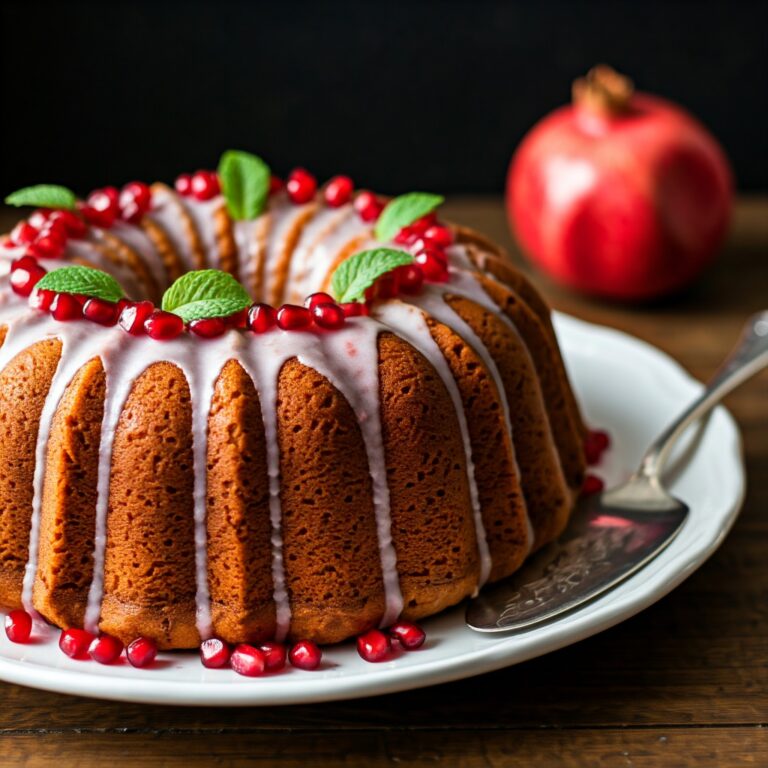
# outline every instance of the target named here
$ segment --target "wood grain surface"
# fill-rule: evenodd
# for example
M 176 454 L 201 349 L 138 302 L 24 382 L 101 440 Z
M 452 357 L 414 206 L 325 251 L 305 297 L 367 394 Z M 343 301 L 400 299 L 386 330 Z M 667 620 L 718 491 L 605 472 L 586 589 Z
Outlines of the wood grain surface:
M 527 766 L 531 768 L 577 766 L 768 766 L 768 372 L 764 372 L 726 400 L 742 429 L 749 488 L 742 514 L 722 548 L 682 586 L 640 615 L 591 639 L 525 664 L 452 684 L 359 701 L 282 708 L 194 709 L 104 702 L 48 693 L 0 683 L 0 766 L 209 766 L 214 765 L 337 766 Z M 698 379 L 709 376 L 731 347 L 747 314 L 768 307 L 768 199 L 740 200 L 728 246 L 715 266 L 685 294 L 652 306 L 626 307 L 580 299 L 556 287 L 538 274 L 534 277 L 554 306 L 582 318 L 628 331 L 672 354 Z M 499 199 L 458 199 L 448 203 L 448 217 L 476 227 L 512 247 Z

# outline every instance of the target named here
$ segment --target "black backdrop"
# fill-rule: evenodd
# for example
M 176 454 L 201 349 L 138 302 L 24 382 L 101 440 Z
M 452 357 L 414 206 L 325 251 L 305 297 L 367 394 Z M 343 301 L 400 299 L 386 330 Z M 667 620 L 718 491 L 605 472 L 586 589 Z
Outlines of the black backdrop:
M 598 61 L 606 61 L 632 75 L 640 87 L 678 100 L 699 116 L 723 142 L 734 164 L 739 185 L 744 190 L 768 190 L 767 118 L 768 114 L 768 3 L 726 2 L 424 2 L 207 2 L 82 3 L 72 0 L 55 4 L 6 2 L 2 8 L 2 192 L 40 181 L 65 183 L 80 192 L 104 183 L 173 177 L 180 171 L 214 166 L 221 151 L 232 146 L 258 152 L 280 173 L 302 163 L 322 177 L 344 170 L 360 183 L 389 193 L 417 187 L 449 192 L 491 192 L 500 190 L 511 151 L 534 120 L 569 98 L 570 81 Z

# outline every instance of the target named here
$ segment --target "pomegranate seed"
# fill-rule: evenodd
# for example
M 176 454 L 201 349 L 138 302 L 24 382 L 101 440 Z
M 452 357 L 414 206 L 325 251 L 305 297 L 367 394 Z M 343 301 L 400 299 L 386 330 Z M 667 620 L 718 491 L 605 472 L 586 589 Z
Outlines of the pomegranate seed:
M 67 321 L 81 318 L 83 315 L 83 306 L 75 295 L 64 293 L 57 293 L 52 302 L 50 308 L 51 315 L 58 321 Z
M 437 212 L 433 212 L 424 216 L 423 216 L 411 223 L 411 227 L 416 233 L 422 234 L 430 227 L 436 224 L 437 220 Z
M 344 303 L 339 305 L 347 318 L 351 317 L 366 316 L 369 314 L 367 306 L 361 302 L 350 302 L 348 303 Z
M 392 638 L 398 640 L 405 650 L 414 650 L 420 648 L 424 643 L 426 638 L 426 634 L 422 628 L 412 622 L 400 621 L 390 627 L 388 631 Z
M 61 222 L 65 229 L 67 236 L 75 238 L 81 238 L 85 236 L 87 229 L 85 222 L 81 218 L 71 211 L 67 210 L 56 210 L 51 215 L 50 222 Z
M 601 492 L 605 486 L 604 481 L 599 477 L 593 474 L 587 474 L 582 485 L 582 495 L 592 495 Z
M 274 308 L 267 304 L 258 303 L 251 306 L 248 312 L 248 328 L 257 333 L 262 333 L 270 330 L 277 324 L 277 314 Z
M 434 249 L 420 251 L 415 257 L 416 263 L 421 267 L 425 280 L 432 282 L 446 282 L 449 277 L 446 260 L 444 256 L 441 252 Z
M 91 298 L 84 303 L 83 308 L 83 315 L 90 320 L 104 326 L 113 326 L 117 323 L 120 311 L 117 303 L 110 302 L 97 298 Z
M 312 294 L 305 299 L 304 306 L 311 310 L 319 304 L 335 304 L 333 297 L 326 293 L 322 292 Z
M 224 317 L 213 317 L 209 318 L 199 319 L 191 322 L 188 329 L 193 333 L 203 338 L 214 338 L 222 335 L 226 331 L 227 327 Z
M 372 192 L 364 191 L 357 195 L 354 201 L 354 207 L 361 219 L 366 222 L 372 222 L 377 220 L 383 209 L 384 205 Z
M 228 644 L 217 638 L 211 638 L 202 642 L 200 646 L 200 652 L 202 664 L 207 668 L 220 668 L 226 666 L 230 659 L 231 650 Z
M 35 289 L 30 296 L 29 300 L 29 304 L 32 308 L 48 312 L 56 295 L 55 291 L 43 289 Z
M 381 631 L 377 629 L 372 629 L 357 638 L 357 650 L 360 656 L 366 661 L 374 663 L 383 661 L 391 654 L 391 641 L 389 637 Z
M 277 314 L 277 324 L 281 329 L 290 331 L 295 330 L 304 330 L 308 328 L 312 325 L 312 314 L 309 309 L 295 305 L 285 304 L 278 309 Z
M 599 463 L 603 453 L 606 451 L 610 444 L 610 438 L 607 432 L 599 430 L 590 430 L 584 441 L 584 449 L 586 460 L 589 465 L 594 465 Z
M 417 264 L 409 264 L 398 268 L 396 271 L 400 289 L 404 293 L 410 295 L 416 295 L 422 291 L 424 280 L 424 275 L 421 267 Z
M 38 209 L 30 215 L 28 220 L 29 224 L 39 230 L 42 229 L 49 219 L 51 212 L 49 209 Z
M 442 247 L 449 247 L 453 242 L 453 233 L 447 227 L 440 225 L 432 225 L 423 232 L 423 237 L 425 240 L 430 241 L 436 245 Z
M 150 188 L 145 182 L 133 181 L 125 185 L 122 189 L 119 196 L 119 207 L 123 216 L 127 220 L 131 220 L 131 216 L 134 218 L 139 218 L 150 209 L 151 203 L 151 192 Z
M 343 308 L 336 304 L 323 303 L 317 305 L 311 310 L 315 323 L 320 327 L 329 330 L 337 330 L 343 326 L 345 322 L 345 314 Z
M 248 309 L 244 309 L 223 319 L 227 328 L 246 328 L 248 323 Z
M 286 186 L 288 195 L 292 202 L 299 204 L 305 203 L 309 201 L 314 197 L 317 187 L 316 179 L 309 172 L 302 168 L 297 168 L 289 175 Z
M 339 207 L 348 203 L 351 197 L 354 187 L 352 179 L 348 176 L 340 175 L 332 178 L 327 184 L 324 190 L 324 196 L 326 204 L 332 207 Z
M 121 311 L 119 317 L 119 325 L 125 331 L 133 335 L 142 335 L 145 331 L 145 323 L 155 310 L 154 304 L 150 301 L 141 301 L 127 304 Z
M 193 177 L 189 174 L 181 174 L 176 178 L 174 185 L 175 188 L 178 193 L 183 196 L 189 196 L 192 192 L 191 182 Z
M 270 195 L 275 194 L 283 189 L 285 185 L 284 181 L 280 178 L 276 176 L 272 175 L 270 178 L 269 193 Z
M 9 612 L 5 619 L 5 631 L 8 638 L 11 642 L 23 644 L 28 642 L 30 637 L 33 623 L 31 615 L 22 609 L 17 609 Z
M 43 258 L 48 258 L 55 259 L 59 258 L 63 255 L 65 248 L 65 241 L 58 237 L 52 234 L 41 233 L 32 245 L 35 252 Z
M 265 667 L 266 671 L 277 671 L 281 670 L 285 667 L 287 659 L 287 650 L 284 644 L 270 641 L 260 644 L 259 648 L 264 653 L 265 659 Z
M 211 171 L 199 170 L 191 178 L 190 187 L 192 195 L 199 201 L 208 201 L 220 193 L 220 186 L 217 174 Z
M 120 209 L 120 194 L 116 187 L 106 187 L 92 191 L 86 199 L 86 206 L 97 214 L 103 214 L 104 221 L 113 221 L 119 215 Z
M 156 642 L 153 639 L 145 637 L 139 637 L 128 645 L 126 652 L 127 658 L 131 665 L 138 668 L 142 668 L 148 666 L 155 660 L 158 650 Z
M 172 313 L 161 310 L 155 310 L 145 321 L 144 326 L 146 333 L 152 338 L 158 340 L 171 340 L 176 338 L 183 332 L 184 328 L 183 320 L 179 316 Z
M 230 660 L 230 664 L 233 670 L 241 675 L 253 677 L 263 674 L 266 665 L 265 654 L 259 649 L 247 644 L 238 644 L 232 653 Z
M 73 659 L 84 659 L 87 655 L 90 645 L 94 638 L 92 634 L 84 630 L 75 628 L 71 628 L 61 632 L 59 640 L 59 646 L 62 652 Z
M 10 234 L 10 239 L 13 244 L 18 245 L 29 244 L 35 240 L 39 233 L 38 229 L 25 221 L 20 221 L 13 229 Z
M 395 243 L 406 245 L 413 245 L 419 238 L 419 233 L 410 226 L 405 226 L 395 236 L 393 239 Z
M 302 640 L 293 645 L 288 655 L 291 664 L 295 667 L 306 670 L 313 670 L 318 668 L 321 662 L 322 657 L 322 653 L 317 644 L 310 640 Z
M 109 229 L 114 223 L 116 217 L 112 211 L 100 211 L 86 204 L 81 204 L 79 209 L 87 224 L 104 229 Z
M 46 270 L 41 266 L 31 257 L 25 256 L 13 263 L 10 278 L 11 289 L 18 295 L 25 297 L 29 296 L 36 285 L 42 278 L 46 274 Z
M 88 653 L 92 659 L 102 664 L 113 664 L 120 656 L 124 647 L 123 642 L 112 636 L 106 634 L 102 634 L 92 640 L 88 649 Z
M 394 271 L 378 277 L 375 285 L 376 289 L 376 297 L 382 299 L 389 299 L 394 298 L 398 295 L 399 287 L 397 277 Z

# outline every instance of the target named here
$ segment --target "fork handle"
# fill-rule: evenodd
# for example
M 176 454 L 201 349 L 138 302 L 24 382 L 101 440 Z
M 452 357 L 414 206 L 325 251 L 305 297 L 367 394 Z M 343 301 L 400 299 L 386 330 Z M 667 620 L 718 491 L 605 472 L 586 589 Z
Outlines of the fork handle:
M 743 330 L 738 343 L 699 397 L 652 443 L 642 459 L 638 474 L 648 479 L 657 479 L 674 445 L 687 428 L 707 413 L 729 393 L 734 389 L 768 365 L 768 309 L 751 316 Z

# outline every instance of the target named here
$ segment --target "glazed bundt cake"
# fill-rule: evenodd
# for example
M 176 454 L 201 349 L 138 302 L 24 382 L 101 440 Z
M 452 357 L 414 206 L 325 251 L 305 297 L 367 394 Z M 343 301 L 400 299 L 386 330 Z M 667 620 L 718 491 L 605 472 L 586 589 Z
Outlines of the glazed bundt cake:
M 399 618 L 416 619 L 441 611 L 518 568 L 529 553 L 562 532 L 582 483 L 584 430 L 544 301 L 497 247 L 471 230 L 438 221 L 434 196 L 413 194 L 386 203 L 337 176 L 320 191 L 306 171 L 293 172 L 286 187 L 248 161 L 239 178 L 203 172 L 178 178 L 175 189 L 161 184 L 99 190 L 80 203 L 62 188 L 39 187 L 10 201 L 44 205 L 7 235 L 0 252 L 5 267 L 0 293 L 0 605 L 33 609 L 54 625 L 106 632 L 127 642 L 141 634 L 168 648 L 192 648 L 211 635 L 234 643 L 288 637 L 332 643 Z M 256 304 L 216 310 L 205 290 L 222 275 L 237 279 Z M 167 311 L 168 286 L 190 274 L 185 316 Z M 98 293 L 118 281 L 126 298 Z M 107 276 L 92 290 L 84 273 Z

